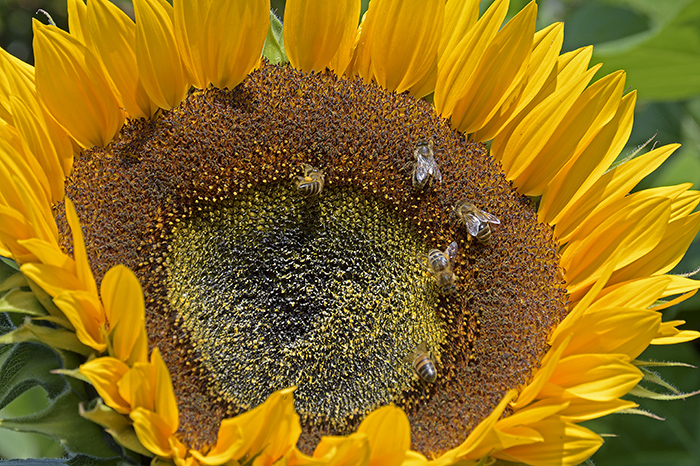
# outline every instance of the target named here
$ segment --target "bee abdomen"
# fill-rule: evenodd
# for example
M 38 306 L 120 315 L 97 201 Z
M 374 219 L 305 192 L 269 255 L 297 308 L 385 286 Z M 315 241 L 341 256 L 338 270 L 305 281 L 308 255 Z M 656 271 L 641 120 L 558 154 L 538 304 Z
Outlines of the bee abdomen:
M 323 184 L 317 181 L 311 181 L 309 182 L 302 182 L 298 183 L 297 188 L 302 195 L 307 196 L 311 196 L 320 194 L 323 188 Z
M 437 376 L 437 372 L 434 364 L 430 358 L 426 355 L 421 355 L 414 361 L 413 365 L 416 372 L 421 379 L 427 382 L 431 383 L 435 382 Z
M 482 224 L 482 226 L 476 236 L 477 240 L 478 240 L 483 243 L 487 243 L 490 241 L 491 235 L 491 229 L 489 225 L 487 224 Z

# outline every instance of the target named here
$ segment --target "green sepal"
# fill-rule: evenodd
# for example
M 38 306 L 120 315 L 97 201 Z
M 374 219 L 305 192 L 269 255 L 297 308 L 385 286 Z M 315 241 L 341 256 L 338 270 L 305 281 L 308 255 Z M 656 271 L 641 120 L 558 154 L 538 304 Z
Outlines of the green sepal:
M 48 315 L 45 309 L 39 302 L 31 291 L 24 291 L 18 288 L 13 288 L 2 296 L 0 299 L 0 312 L 12 312 L 36 317 Z
M 26 277 L 20 272 L 16 271 L 12 271 L 12 273 L 4 276 L 0 276 L 0 293 L 8 291 L 16 288 L 29 287 Z
M 101 427 L 80 416 L 78 405 L 81 400 L 73 390 L 66 390 L 53 399 L 45 410 L 31 415 L 17 418 L 0 420 L 0 427 L 22 432 L 30 432 L 42 434 L 52 438 L 59 442 L 69 453 L 79 453 L 100 458 L 111 458 L 116 456 L 116 452 L 109 448 L 105 442 L 105 435 Z
M 131 421 L 123 415 L 118 413 L 111 408 L 104 405 L 101 399 L 97 399 L 91 405 L 90 409 L 85 409 L 81 402 L 79 412 L 81 416 L 104 428 L 114 439 L 118 443 L 125 448 L 145 456 L 151 457 L 154 454 L 144 447 L 139 440 L 136 434 Z
M 661 394 L 647 389 L 640 386 L 635 386 L 628 394 L 634 396 L 642 398 L 658 400 L 662 401 L 666 401 L 684 399 L 695 395 L 700 394 L 700 390 L 693 392 L 688 393 L 668 394 Z
M 69 330 L 75 330 L 70 322 L 59 308 L 54 304 L 53 299 L 45 290 L 28 278 L 26 280 L 27 284 L 37 299 L 50 315 L 59 320 L 59 324 Z
M 693 365 L 681 362 L 671 361 L 649 361 L 635 360 L 631 363 L 638 367 L 684 367 L 696 369 L 697 367 Z
M 61 366 L 61 361 L 57 353 L 42 345 L 31 343 L 21 343 L 10 347 L 11 350 L 0 368 L 0 409 L 4 408 L 8 404 L 18 396 L 30 388 L 39 385 L 45 390 L 50 398 L 56 397 L 69 386 L 63 376 L 50 373 L 51 370 Z
M 657 420 L 663 421 L 666 419 L 647 411 L 642 409 L 636 408 L 629 408 L 631 409 L 626 409 L 618 411 L 618 412 L 614 414 L 630 414 L 639 415 L 651 418 Z
M 262 53 L 262 56 L 266 58 L 271 64 L 277 64 L 286 63 L 289 61 L 285 52 L 282 33 L 283 29 L 282 23 L 272 11 L 270 11 L 270 22 Z
M 33 342 L 42 343 L 57 349 L 61 349 L 77 353 L 86 356 L 94 352 L 93 349 L 81 343 L 74 332 L 61 328 L 52 328 L 35 324 L 29 319 L 25 319 L 24 324 L 18 328 L 1 336 L 0 337 L 0 344 L 12 344 L 26 342 Z
M 3 269 L 7 268 L 11 269 L 15 271 L 19 271 L 19 267 L 14 260 L 11 259 L 3 256 L 0 256 L 0 283 L 2 280 L 1 276 L 2 278 Z

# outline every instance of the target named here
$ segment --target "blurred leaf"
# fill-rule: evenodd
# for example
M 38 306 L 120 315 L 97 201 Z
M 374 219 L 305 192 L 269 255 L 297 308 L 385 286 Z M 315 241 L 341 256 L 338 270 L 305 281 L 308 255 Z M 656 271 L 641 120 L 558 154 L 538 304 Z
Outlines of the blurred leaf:
M 0 336 L 0 344 L 11 344 L 25 342 L 36 342 L 45 344 L 53 348 L 71 351 L 86 356 L 94 352 L 94 350 L 81 343 L 74 332 L 60 328 L 52 328 L 36 324 L 27 318 L 23 325 L 16 329 L 4 335 Z
M 654 29 L 628 37 L 599 45 L 595 48 L 592 63 L 604 63 L 599 74 L 607 74 L 620 68 L 628 72 L 628 86 L 639 90 L 639 99 L 654 100 L 680 100 L 700 93 L 700 17 L 700 0 L 692 0 L 679 11 L 674 18 Z
M 61 362 L 57 354 L 45 346 L 31 343 L 22 343 L 13 346 L 0 369 L 0 409 L 5 406 L 26 390 L 35 386 L 40 386 L 45 389 L 49 397 L 54 397 L 67 388 L 67 382 L 63 376 L 50 373 L 51 370 L 61 366 Z
M 34 316 L 42 316 L 46 315 L 46 311 L 36 298 L 32 292 L 24 291 L 15 287 L 0 298 L 0 312 L 12 312 Z
M 71 453 L 80 453 L 102 458 L 110 458 L 115 456 L 115 452 L 109 448 L 105 442 L 104 433 L 101 427 L 80 416 L 78 406 L 81 400 L 72 390 L 67 390 L 51 401 L 47 409 L 35 414 L 18 418 L 0 420 L 0 427 L 6 428 L 22 432 L 31 432 L 43 434 L 55 439 Z

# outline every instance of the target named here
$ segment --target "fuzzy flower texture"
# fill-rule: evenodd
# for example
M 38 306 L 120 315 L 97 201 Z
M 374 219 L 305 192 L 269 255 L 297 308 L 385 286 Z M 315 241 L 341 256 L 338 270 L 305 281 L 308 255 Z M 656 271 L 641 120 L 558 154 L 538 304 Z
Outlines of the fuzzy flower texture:
M 624 398 L 644 379 L 644 363 L 635 359 L 650 345 L 678 344 L 698 338 L 699 332 L 679 329 L 683 321 L 663 321 L 663 310 L 695 294 L 700 281 L 669 273 L 679 262 L 700 228 L 700 193 L 686 184 L 630 192 L 640 180 L 657 168 L 679 147 L 675 143 L 617 160 L 631 132 L 636 91 L 625 93 L 625 73 L 620 71 L 591 82 L 599 66 L 589 67 L 590 46 L 562 54 L 563 24 L 535 30 L 537 7 L 534 1 L 504 24 L 509 1 L 497 0 L 480 16 L 478 0 L 373 0 L 360 19 L 360 0 L 288 0 L 281 25 L 264 0 L 134 0 L 135 22 L 107 0 L 68 0 L 69 32 L 33 20 L 35 67 L 0 51 L 0 256 L 13 261 L 47 310 L 23 321 L 35 341 L 78 355 L 81 362 L 63 373 L 93 386 L 99 398 L 81 408 L 80 415 L 103 426 L 120 445 L 163 464 L 412 465 L 483 464 L 494 459 L 537 465 L 575 465 L 589 458 L 604 441 L 581 422 L 638 407 Z

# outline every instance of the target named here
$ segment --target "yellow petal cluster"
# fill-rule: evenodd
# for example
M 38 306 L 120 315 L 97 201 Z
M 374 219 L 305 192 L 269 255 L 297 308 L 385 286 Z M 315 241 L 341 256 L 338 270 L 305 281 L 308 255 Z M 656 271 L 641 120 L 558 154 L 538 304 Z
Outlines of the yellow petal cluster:
M 157 347 L 149 355 L 142 292 L 136 276 L 121 265 L 109 270 L 99 290 L 92 275 L 76 210 L 62 190 L 76 150 L 109 144 L 127 118 L 151 118 L 157 110 L 178 106 L 192 87 L 236 87 L 258 64 L 269 21 L 269 1 L 163 0 L 134 0 L 135 22 L 106 0 L 68 0 L 70 33 L 34 21 L 36 69 L 0 51 L 0 255 L 17 260 L 23 273 L 52 298 L 51 321 L 71 331 L 95 356 L 80 367 L 109 408 L 126 417 L 141 445 L 154 455 L 182 464 L 222 465 L 254 459 L 254 464 L 375 465 L 445 465 L 489 456 L 536 465 L 579 464 L 598 449 L 603 439 L 578 423 L 636 406 L 623 398 L 643 377 L 632 361 L 650 344 L 673 344 L 698 338 L 698 332 L 677 329 L 683 321 L 662 322 L 661 310 L 696 293 L 699 281 L 667 274 L 679 261 L 700 228 L 699 193 L 686 184 L 627 193 L 672 154 L 678 145 L 663 146 L 610 169 L 630 134 L 636 93 L 625 94 L 625 74 L 619 71 L 590 84 L 598 67 L 589 68 L 590 47 L 560 54 L 564 31 L 560 23 L 535 32 L 537 5 L 533 2 L 503 26 L 509 0 L 498 0 L 479 18 L 477 0 L 373 0 L 358 27 L 360 0 L 326 1 L 288 0 L 284 21 L 285 46 L 292 66 L 308 72 L 331 68 L 338 74 L 357 75 L 393 91 L 422 96 L 433 93 L 435 110 L 474 141 L 492 140 L 491 152 L 515 187 L 524 195 L 542 196 L 537 218 L 554 227 L 569 296 L 569 315 L 550 335 L 551 348 L 529 383 L 508 393 L 491 415 L 475 428 L 458 447 L 431 460 L 411 450 L 409 420 L 400 408 L 385 406 L 368 415 L 353 435 L 323 438 L 310 457 L 295 449 L 301 430 L 293 405 L 293 387 L 273 394 L 263 405 L 221 423 L 217 444 L 206 450 L 191 449 L 178 438 L 178 410 L 170 376 Z M 73 255 L 67 255 L 60 248 L 51 206 L 64 201 L 73 239 Z

